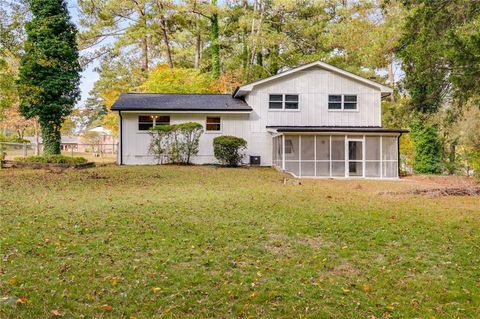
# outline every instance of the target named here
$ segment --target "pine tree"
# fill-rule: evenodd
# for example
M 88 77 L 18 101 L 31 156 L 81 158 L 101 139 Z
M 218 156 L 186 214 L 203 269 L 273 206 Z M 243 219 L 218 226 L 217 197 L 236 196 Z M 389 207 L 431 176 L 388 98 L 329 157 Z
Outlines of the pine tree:
M 81 68 L 78 60 L 79 56 L 76 42 L 77 28 L 71 23 L 65 0 L 28 0 L 28 5 L 33 19 L 26 24 L 27 39 L 25 43 L 25 52 L 21 59 L 18 84 L 20 99 L 20 111 L 25 117 L 30 118 L 38 117 L 41 129 L 45 154 L 60 154 L 61 127 L 65 117 L 69 115 L 80 96 L 79 85 Z

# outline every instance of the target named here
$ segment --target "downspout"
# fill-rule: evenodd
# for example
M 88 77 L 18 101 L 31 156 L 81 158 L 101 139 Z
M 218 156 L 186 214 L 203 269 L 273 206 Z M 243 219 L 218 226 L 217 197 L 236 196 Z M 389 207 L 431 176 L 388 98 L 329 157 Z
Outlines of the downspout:
M 400 170 L 401 172 L 400 167 L 400 139 L 402 135 L 401 131 L 400 134 L 397 139 L 397 161 L 398 176 L 400 179 Z
M 119 128 L 120 132 L 119 137 L 119 164 L 122 165 L 123 165 L 123 120 L 121 111 L 119 110 L 120 127 Z

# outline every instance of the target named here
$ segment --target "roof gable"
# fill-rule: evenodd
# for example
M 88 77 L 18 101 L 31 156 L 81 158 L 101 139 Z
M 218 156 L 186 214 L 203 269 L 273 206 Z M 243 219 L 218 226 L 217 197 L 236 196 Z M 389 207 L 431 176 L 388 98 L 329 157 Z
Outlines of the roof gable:
M 233 94 L 234 98 L 241 97 L 251 92 L 254 87 L 271 81 L 276 80 L 295 73 L 314 67 L 319 67 L 323 69 L 343 76 L 362 83 L 369 86 L 376 88 L 382 93 L 392 93 L 393 91 L 390 87 L 383 85 L 371 80 L 362 77 L 352 73 L 333 66 L 329 64 L 319 61 L 314 62 L 297 67 L 284 72 L 279 73 L 270 77 L 258 80 L 254 82 L 237 87 L 237 88 Z

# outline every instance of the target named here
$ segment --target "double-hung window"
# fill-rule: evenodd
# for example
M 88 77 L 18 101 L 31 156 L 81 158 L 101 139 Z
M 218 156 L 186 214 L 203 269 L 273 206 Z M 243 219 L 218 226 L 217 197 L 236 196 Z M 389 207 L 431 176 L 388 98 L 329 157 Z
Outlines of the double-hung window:
M 206 117 L 206 131 L 213 132 L 220 132 L 221 130 L 221 118 L 219 117 Z
M 274 110 L 297 110 L 299 107 L 299 96 L 294 94 L 270 94 L 269 97 L 269 109 Z
M 170 123 L 170 116 L 155 116 L 142 115 L 138 116 L 138 130 L 141 131 L 147 131 L 157 125 L 169 125 Z
M 331 110 L 357 110 L 357 95 L 329 95 L 328 98 L 328 109 Z

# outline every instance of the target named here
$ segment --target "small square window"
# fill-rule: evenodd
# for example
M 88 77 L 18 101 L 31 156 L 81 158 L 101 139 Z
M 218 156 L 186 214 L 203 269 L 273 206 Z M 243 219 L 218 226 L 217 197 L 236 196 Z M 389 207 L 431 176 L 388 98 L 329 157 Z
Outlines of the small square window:
M 356 110 L 357 108 L 357 95 L 329 95 L 328 98 L 328 109 L 333 110 Z
M 152 116 L 139 116 L 138 119 L 138 130 L 141 131 L 147 131 L 151 129 L 154 125 L 154 117 Z
M 269 108 L 272 109 L 282 109 L 283 107 L 283 96 L 281 95 L 270 95 L 269 98 Z
M 220 117 L 207 117 L 206 120 L 206 131 L 221 131 L 221 121 Z
M 156 116 L 155 119 L 155 125 L 170 125 L 170 116 Z
M 291 154 L 295 152 L 292 150 L 294 150 L 293 143 L 291 139 L 285 139 L 285 154 Z
M 345 95 L 344 98 L 344 109 L 353 110 L 357 109 L 357 96 L 355 95 Z
M 299 105 L 298 99 L 298 95 L 285 95 L 285 109 L 298 109 L 298 103 Z
M 342 96 L 340 95 L 329 95 L 328 98 L 328 109 L 338 110 L 342 109 Z

